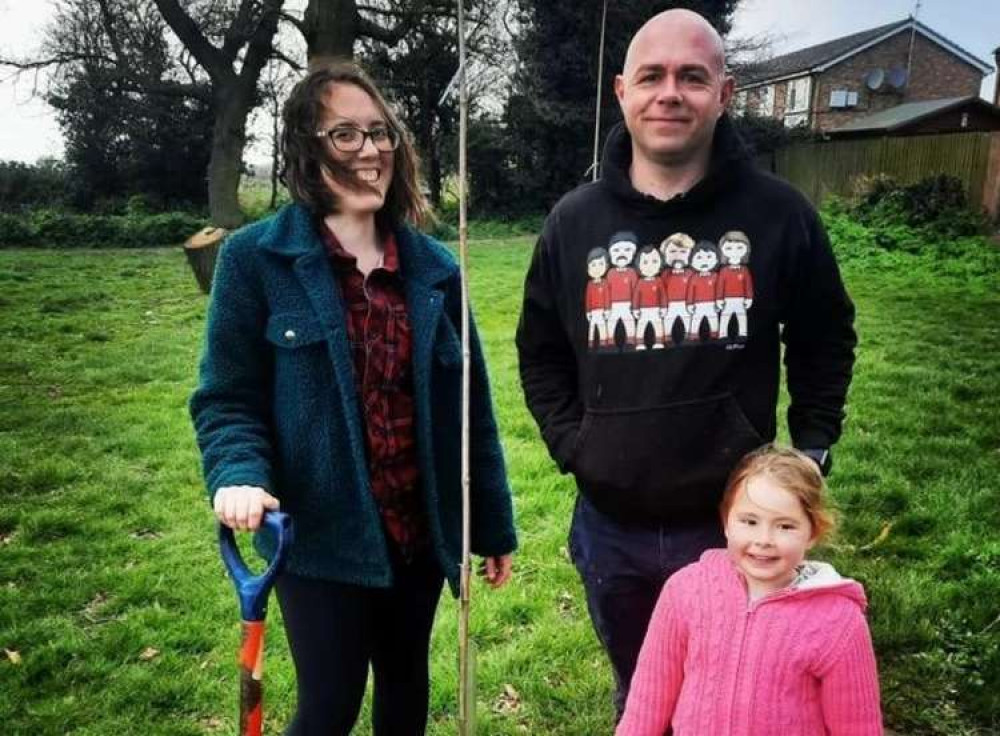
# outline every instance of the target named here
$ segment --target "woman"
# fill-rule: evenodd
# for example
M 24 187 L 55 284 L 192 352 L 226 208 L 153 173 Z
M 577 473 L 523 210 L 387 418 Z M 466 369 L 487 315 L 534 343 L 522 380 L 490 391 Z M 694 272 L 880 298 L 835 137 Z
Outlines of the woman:
M 298 680 L 298 709 L 286 734 L 348 734 L 358 717 L 370 663 L 374 673 L 374 734 L 424 734 L 429 690 L 428 651 L 432 622 L 444 578 L 456 592 L 461 555 L 460 418 L 461 405 L 460 278 L 454 259 L 441 244 L 413 229 L 429 211 L 418 184 L 416 155 L 402 125 L 371 81 L 353 64 L 315 69 L 294 88 L 283 112 L 284 181 L 294 201 L 272 217 L 235 232 L 222 250 L 216 271 L 199 386 L 190 402 L 208 488 L 218 520 L 235 529 L 256 530 L 264 511 L 280 507 L 295 519 L 295 542 L 276 588 Z M 515 540 L 510 495 L 479 341 L 473 329 L 471 417 L 472 477 L 472 549 L 483 557 L 486 582 L 497 588 L 509 579 Z M 265 538 L 257 546 L 266 557 L 273 552 Z

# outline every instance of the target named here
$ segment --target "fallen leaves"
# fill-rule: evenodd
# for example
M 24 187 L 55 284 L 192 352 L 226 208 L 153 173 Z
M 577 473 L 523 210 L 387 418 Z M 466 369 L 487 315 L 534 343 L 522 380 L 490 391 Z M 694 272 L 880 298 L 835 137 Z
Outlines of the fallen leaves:
M 22 664 L 22 658 L 19 652 L 15 650 L 4 648 L 4 652 L 6 656 L 10 663 L 16 666 Z
M 130 538 L 141 540 L 151 540 L 160 539 L 163 535 L 159 532 L 155 530 L 147 528 L 140 528 L 129 534 Z
M 492 710 L 496 713 L 502 715 L 510 715 L 515 714 L 521 710 L 521 697 L 518 691 L 509 683 L 504 685 L 501 694 L 493 701 Z
M 100 611 L 109 599 L 107 594 L 103 592 L 98 592 L 84 608 L 81 615 L 90 623 L 98 623 L 108 618 L 100 615 Z
M 564 590 L 559 593 L 557 605 L 559 612 L 563 617 L 572 617 L 575 611 L 575 599 L 569 591 Z
M 220 718 L 216 716 L 209 716 L 200 719 L 199 724 L 202 729 L 211 732 L 222 730 L 225 726 L 225 722 Z
M 881 530 L 874 540 L 858 548 L 859 551 L 866 551 L 871 549 L 885 541 L 888 537 L 893 526 L 893 522 L 888 522 L 883 525 Z
M 161 653 L 158 649 L 151 647 L 146 647 L 139 656 L 140 661 L 150 661 L 157 657 Z

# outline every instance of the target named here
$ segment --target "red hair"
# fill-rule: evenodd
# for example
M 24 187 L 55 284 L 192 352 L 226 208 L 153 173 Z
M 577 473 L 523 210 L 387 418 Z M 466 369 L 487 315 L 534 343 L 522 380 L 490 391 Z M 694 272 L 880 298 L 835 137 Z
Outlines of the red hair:
M 772 479 L 777 485 L 796 496 L 811 524 L 813 540 L 821 541 L 831 533 L 835 525 L 834 515 L 825 502 L 826 485 L 819 469 L 814 461 L 798 450 L 769 444 L 747 454 L 737 465 L 729 476 L 720 505 L 720 513 L 723 525 L 725 526 L 729 512 L 739 493 L 743 491 L 750 479 L 759 476 L 766 476 Z

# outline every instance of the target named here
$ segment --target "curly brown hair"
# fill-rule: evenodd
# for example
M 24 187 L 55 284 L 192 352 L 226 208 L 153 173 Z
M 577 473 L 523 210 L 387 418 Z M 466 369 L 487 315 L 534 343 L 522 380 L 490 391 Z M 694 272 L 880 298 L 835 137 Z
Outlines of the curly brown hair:
M 329 177 L 347 188 L 363 191 L 370 186 L 351 175 L 348 169 L 330 156 L 322 138 L 317 136 L 324 110 L 324 97 L 330 84 L 353 84 L 369 95 L 389 125 L 400 133 L 400 144 L 394 153 L 394 172 L 383 208 L 376 214 L 380 224 L 393 227 L 406 222 L 421 226 L 430 219 L 430 207 L 421 190 L 419 174 L 419 158 L 413 145 L 411 135 L 370 78 L 359 66 L 351 62 L 336 62 L 316 67 L 294 86 L 283 108 L 281 146 L 283 161 L 280 177 L 294 201 L 301 203 L 317 215 L 333 214 L 338 208 L 337 198 L 327 184 L 325 177 Z

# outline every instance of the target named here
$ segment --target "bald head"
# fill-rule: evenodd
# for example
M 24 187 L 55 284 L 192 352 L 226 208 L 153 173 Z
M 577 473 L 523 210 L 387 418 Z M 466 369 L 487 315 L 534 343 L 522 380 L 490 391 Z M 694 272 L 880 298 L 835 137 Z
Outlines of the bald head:
M 685 38 L 693 45 L 703 50 L 715 70 L 720 74 L 724 74 L 725 64 L 725 50 L 723 40 L 713 26 L 699 14 L 685 9 L 671 9 L 658 14 L 645 23 L 631 40 L 624 63 L 623 74 L 627 76 L 636 64 L 644 49 L 649 45 L 669 44 L 679 38 Z
M 721 37 L 703 17 L 689 10 L 673 9 L 654 16 L 634 36 L 629 46 L 623 70 L 615 79 L 615 90 L 632 143 L 632 166 L 630 175 L 636 188 L 647 193 L 669 196 L 683 190 L 676 180 L 668 187 L 666 173 L 683 171 L 688 185 L 707 168 L 716 124 L 723 114 L 733 94 L 734 82 L 725 72 L 724 47 Z

